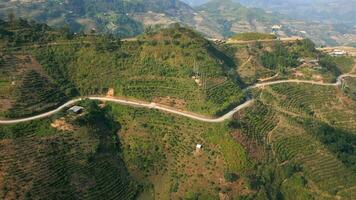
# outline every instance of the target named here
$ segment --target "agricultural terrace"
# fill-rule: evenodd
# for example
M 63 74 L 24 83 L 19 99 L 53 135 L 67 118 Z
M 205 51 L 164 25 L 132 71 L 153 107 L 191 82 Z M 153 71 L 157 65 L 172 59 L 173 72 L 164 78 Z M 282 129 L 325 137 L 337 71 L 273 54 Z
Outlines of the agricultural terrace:
M 248 85 L 254 84 L 258 82 L 264 82 L 276 80 L 296 79 L 311 80 L 321 82 L 335 82 L 336 78 L 342 73 L 348 73 L 353 64 L 353 59 L 349 57 L 345 57 L 335 58 L 322 53 L 316 50 L 313 42 L 307 39 L 303 40 L 298 40 L 284 43 L 279 41 L 271 42 L 257 42 L 249 44 L 232 44 L 226 45 L 230 56 L 236 59 L 237 66 L 236 71 L 243 82 Z
M 124 106 L 109 104 L 101 108 L 92 101 L 84 101 L 79 104 L 87 109 L 83 115 L 69 115 L 63 112 L 49 119 L 20 124 L 15 126 L 0 126 L 1 141 L 1 180 L 7 180 L 0 185 L 2 198 L 43 198 L 47 196 L 58 198 L 96 199 L 100 197 L 134 199 L 139 192 L 142 196 L 177 199 L 197 194 L 205 198 L 217 198 L 220 191 L 233 196 L 248 195 L 256 193 L 250 187 L 250 180 L 242 174 L 253 165 L 249 160 L 246 152 L 242 146 L 234 140 L 230 134 L 230 130 L 226 123 L 216 124 L 209 124 L 174 116 L 151 110 L 131 108 Z M 203 144 L 201 149 L 196 148 L 196 144 Z M 230 176 L 237 177 L 230 180 Z
M 116 132 L 120 126 L 108 117 L 107 111 L 103 110 L 92 104 L 87 104 L 87 115 L 79 117 L 60 118 L 64 114 L 59 114 L 57 119 L 52 121 L 50 119 L 20 124 L 13 126 L 0 126 L 0 181 L 0 199 L 103 199 L 134 199 L 139 191 L 139 185 L 131 179 L 126 170 L 125 165 L 119 155 L 119 145 Z
M 277 157 L 279 162 L 283 164 L 290 162 L 295 163 L 300 166 L 307 181 L 303 181 L 303 188 L 307 188 L 313 195 L 327 199 L 332 198 L 336 195 L 343 199 L 351 199 L 355 195 L 354 190 L 356 183 L 356 173 L 346 166 L 320 142 L 311 135 L 308 134 L 307 130 L 292 121 L 285 120 L 284 122 L 279 124 L 271 133 L 271 143 L 273 151 Z
M 138 41 L 123 42 L 112 46 L 112 42 L 105 42 L 105 39 L 95 38 L 92 44 L 81 45 L 75 42 L 71 44 L 32 49 L 33 54 L 42 65 L 48 74 L 64 87 L 69 88 L 65 94 L 69 95 L 76 92 L 80 95 L 105 94 L 109 88 L 113 88 L 116 96 L 123 96 L 166 104 L 174 107 L 204 114 L 217 115 L 230 108 L 232 104 L 236 105 L 244 100 L 244 95 L 237 84 L 236 74 L 230 72 L 235 67 L 233 61 L 216 47 L 196 33 L 188 29 L 177 27 L 163 30 L 142 36 Z
M 221 182 L 221 178 L 224 177 L 224 172 L 232 173 L 240 175 L 251 166 L 244 148 L 231 137 L 229 129 L 225 124 L 214 124 L 204 123 L 151 110 L 130 108 L 125 106 L 111 105 L 113 113 L 122 126 L 120 133 L 120 139 L 122 144 L 123 156 L 129 170 L 137 180 L 145 180 L 150 182 L 150 186 L 145 191 L 142 195 L 150 195 L 162 199 L 174 199 L 183 198 L 192 193 L 201 194 L 207 198 L 216 198 L 219 191 L 227 193 L 233 196 L 250 193 L 248 182 L 243 178 L 239 178 L 236 182 L 230 183 L 225 181 Z M 203 144 L 202 150 L 196 149 L 196 144 Z

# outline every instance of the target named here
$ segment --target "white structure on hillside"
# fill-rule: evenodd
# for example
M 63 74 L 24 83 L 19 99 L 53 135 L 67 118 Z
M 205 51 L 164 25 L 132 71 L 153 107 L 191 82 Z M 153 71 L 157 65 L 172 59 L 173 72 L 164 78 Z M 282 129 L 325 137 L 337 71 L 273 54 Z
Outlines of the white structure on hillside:
M 76 114 L 80 114 L 84 109 L 83 107 L 79 106 L 74 106 L 72 107 L 68 110 L 68 111 L 72 112 Z
M 202 149 L 203 145 L 201 144 L 197 144 L 196 147 L 197 152 L 198 150 Z
M 330 53 L 329 54 L 329 55 L 337 57 L 340 56 L 346 56 L 347 54 L 347 52 L 343 50 L 336 49 Z

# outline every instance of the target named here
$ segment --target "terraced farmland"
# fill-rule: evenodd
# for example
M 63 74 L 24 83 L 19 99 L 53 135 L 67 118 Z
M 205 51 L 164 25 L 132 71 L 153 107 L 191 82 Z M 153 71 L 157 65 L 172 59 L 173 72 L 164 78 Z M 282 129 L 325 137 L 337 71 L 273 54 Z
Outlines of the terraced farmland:
M 213 188 L 219 188 L 223 189 L 228 187 L 218 181 L 224 176 L 224 171 L 236 173 L 241 173 L 250 165 L 246 154 L 243 148 L 232 139 L 227 128 L 224 124 L 211 124 L 198 122 L 179 117 L 169 115 L 151 110 L 129 108 L 124 106 L 112 105 L 114 114 L 118 119 L 123 128 L 120 134 L 123 151 L 123 156 L 130 172 L 134 174 L 137 179 L 142 181 L 143 177 L 147 180 L 153 180 L 151 189 L 144 195 L 153 194 L 158 198 L 167 199 L 169 198 L 176 199 L 185 197 L 189 192 L 200 193 L 216 199 L 217 195 Z M 238 186 L 244 180 L 240 180 L 229 185 L 237 190 L 229 192 L 232 196 L 236 196 L 240 193 L 248 193 L 248 191 Z M 203 149 L 196 151 L 196 144 L 203 144 Z
M 10 109 L 8 116 L 13 117 L 17 117 L 31 115 L 50 109 L 54 108 L 63 103 L 66 99 L 65 95 L 59 90 L 58 90 L 56 85 L 49 81 L 47 77 L 45 77 L 37 72 L 32 70 L 24 75 L 24 77 L 19 86 L 16 87 L 14 93 L 14 103 L 13 108 Z
M 315 117 L 323 121 L 326 121 L 334 126 L 342 128 L 350 131 L 354 130 L 356 124 L 354 111 L 356 107 L 356 103 L 342 93 L 340 89 L 333 87 L 309 85 L 305 84 L 282 84 L 265 88 L 256 93 L 262 101 L 280 111 L 293 115 L 297 115 L 307 117 Z
M 257 102 L 253 105 L 240 113 L 235 115 L 235 120 L 242 132 L 244 134 L 250 138 L 261 144 L 268 144 L 267 137 L 269 132 L 272 131 L 279 121 L 278 116 L 274 110 L 265 105 L 261 102 Z
M 3 138 L 0 141 L 0 184 L 0 199 L 135 199 L 139 188 L 137 184 L 131 180 L 126 171 L 125 165 L 119 156 L 117 139 L 115 133 L 115 129 L 100 122 L 87 124 L 86 119 L 81 119 L 75 122 L 74 129 L 65 131 L 58 131 L 50 126 L 50 120 L 33 122 L 28 124 L 6 127 L 0 127 L 0 133 Z M 100 119 L 105 121 L 110 119 Z
M 162 98 L 170 98 L 184 101 L 187 110 L 205 114 L 216 115 L 222 113 L 233 105 L 240 103 L 244 96 L 236 80 L 236 74 L 231 73 L 234 68 L 234 61 L 221 50 L 195 32 L 186 28 L 177 28 L 164 29 L 150 34 L 144 35 L 137 41 L 122 42 L 116 51 L 98 50 L 98 43 L 94 43 L 98 38 L 89 38 L 94 42 L 90 44 L 70 44 L 66 46 L 55 46 L 47 48 L 35 48 L 31 51 L 36 57 L 50 76 L 54 78 L 57 83 L 61 83 L 64 91 L 69 88 L 76 89 L 80 95 L 99 94 L 105 94 L 109 88 L 114 88 L 116 96 L 126 96 L 150 101 Z M 100 43 L 100 46 L 110 45 Z M 80 42 L 80 38 L 74 40 Z M 76 92 L 65 92 L 67 94 Z
M 294 162 L 301 165 L 304 173 L 310 182 L 308 185 L 315 194 L 323 196 L 324 195 L 323 191 L 327 191 L 329 193 L 324 197 L 330 197 L 334 195 L 340 196 L 349 199 L 348 197 L 354 195 L 352 190 L 356 185 L 356 174 L 349 169 L 332 154 L 318 142 L 301 128 L 292 126 L 288 128 L 289 125 L 285 123 L 284 125 L 279 127 L 272 132 L 273 139 L 272 146 L 280 162 Z M 345 193 L 348 189 L 351 193 L 347 194 Z M 317 186 L 315 189 L 313 185 Z

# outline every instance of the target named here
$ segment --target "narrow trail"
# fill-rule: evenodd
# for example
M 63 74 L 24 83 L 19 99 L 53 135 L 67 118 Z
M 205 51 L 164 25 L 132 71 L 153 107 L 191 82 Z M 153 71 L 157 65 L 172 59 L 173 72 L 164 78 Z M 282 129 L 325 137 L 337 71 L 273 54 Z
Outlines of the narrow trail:
M 157 110 L 182 116 L 192 119 L 204 122 L 213 123 L 219 123 L 232 118 L 235 113 L 251 105 L 254 100 L 252 99 L 247 100 L 246 102 L 238 106 L 222 116 L 217 118 L 212 118 L 204 116 L 194 113 L 183 111 L 178 110 L 174 108 L 156 104 L 148 102 L 139 102 L 137 101 L 124 99 L 107 97 L 89 96 L 75 99 L 67 102 L 56 109 L 48 112 L 30 117 L 19 119 L 12 119 L 0 120 L 0 124 L 4 125 L 15 124 L 19 123 L 32 121 L 45 118 L 53 115 L 59 112 L 65 108 L 73 105 L 85 99 L 96 100 L 115 103 L 128 106 L 146 108 Z M 303 83 L 324 86 L 337 86 L 341 85 L 344 78 L 349 77 L 356 77 L 356 74 L 351 74 L 347 73 L 339 76 L 336 83 L 324 83 L 312 81 L 302 80 L 282 80 L 256 84 L 248 87 L 243 90 L 245 91 L 266 86 L 287 83 Z

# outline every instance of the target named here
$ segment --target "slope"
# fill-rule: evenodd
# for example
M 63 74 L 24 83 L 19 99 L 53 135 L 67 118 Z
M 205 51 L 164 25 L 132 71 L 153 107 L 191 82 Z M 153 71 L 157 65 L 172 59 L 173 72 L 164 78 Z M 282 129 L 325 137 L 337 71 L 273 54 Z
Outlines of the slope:
M 89 31 L 108 32 L 124 37 L 131 37 L 143 32 L 144 28 L 148 26 L 162 25 L 165 26 L 175 22 L 179 22 L 193 26 L 200 24 L 205 27 L 207 33 L 212 33 L 207 23 L 196 21 L 195 11 L 186 4 L 176 0 L 144 0 L 135 1 L 117 0 L 111 1 L 107 0 L 103 1 L 85 0 L 73 0 L 67 1 L 62 0 L 58 1 L 2 1 L 0 8 L 0 17 L 5 18 L 8 13 L 13 12 L 19 17 L 24 17 L 33 19 L 37 21 L 46 23 L 52 26 L 62 27 L 67 24 L 74 32 L 82 31 L 91 32 Z
M 21 51 L 16 48 L 21 47 L 13 43 L 9 46 L 8 41 L 12 38 L 4 38 L 7 54 L 11 56 L 18 54 L 31 55 L 31 62 L 36 63 L 37 71 L 49 79 L 45 85 L 52 87 L 59 87 L 59 91 L 55 91 L 49 88 L 47 94 L 57 93 L 60 98 L 49 97 L 41 94 L 37 101 L 42 102 L 52 99 L 61 102 L 65 97 L 72 98 L 77 96 L 94 95 L 106 95 L 108 91 L 112 91 L 114 96 L 126 97 L 160 103 L 180 109 L 211 115 L 220 115 L 244 101 L 244 95 L 239 86 L 239 79 L 235 71 L 235 61 L 218 46 L 206 40 L 199 34 L 187 28 L 176 25 L 169 28 L 148 32 L 135 41 L 122 41 L 110 35 L 103 36 L 83 35 L 72 35 L 61 37 L 53 37 L 48 43 L 40 41 L 33 43 L 30 39 L 26 40 L 34 44 L 25 46 L 26 42 L 20 43 L 22 47 Z M 17 94 L 18 97 L 27 97 L 40 90 L 34 87 L 30 94 Z M 33 101 L 33 104 L 23 105 L 29 109 L 43 107 Z M 13 87 L 11 79 L 4 83 L 4 88 Z M 25 71 L 18 71 L 22 78 Z M 30 89 L 32 84 L 22 85 Z M 5 75 L 14 75 L 16 72 L 11 72 Z M 14 35 L 14 39 L 23 36 Z M 31 91 L 27 90 L 16 90 L 22 92 Z M 13 103 L 14 109 L 18 106 Z M 52 30 L 54 34 L 59 32 Z M 33 98 L 21 98 L 29 100 Z
M 271 28 L 274 24 L 278 24 L 283 17 L 276 15 L 268 14 L 261 9 L 247 8 L 238 3 L 233 2 L 230 0 L 213 0 L 196 8 L 199 12 L 202 15 L 211 22 L 213 22 L 215 27 L 217 27 L 224 37 L 229 37 L 236 33 L 243 32 L 271 32 Z
M 133 181 L 127 173 L 125 165 L 119 155 L 120 145 L 116 133 L 120 126 L 108 116 L 108 111 L 102 110 L 94 103 L 86 103 L 86 116 L 68 118 L 66 123 L 62 118 L 54 121 L 48 120 L 32 122 L 14 126 L 0 127 L 1 138 L 0 143 L 1 148 L 0 155 L 1 159 L 0 168 L 0 195 L 2 199 L 124 199 L 134 199 L 139 190 L 138 184 Z

